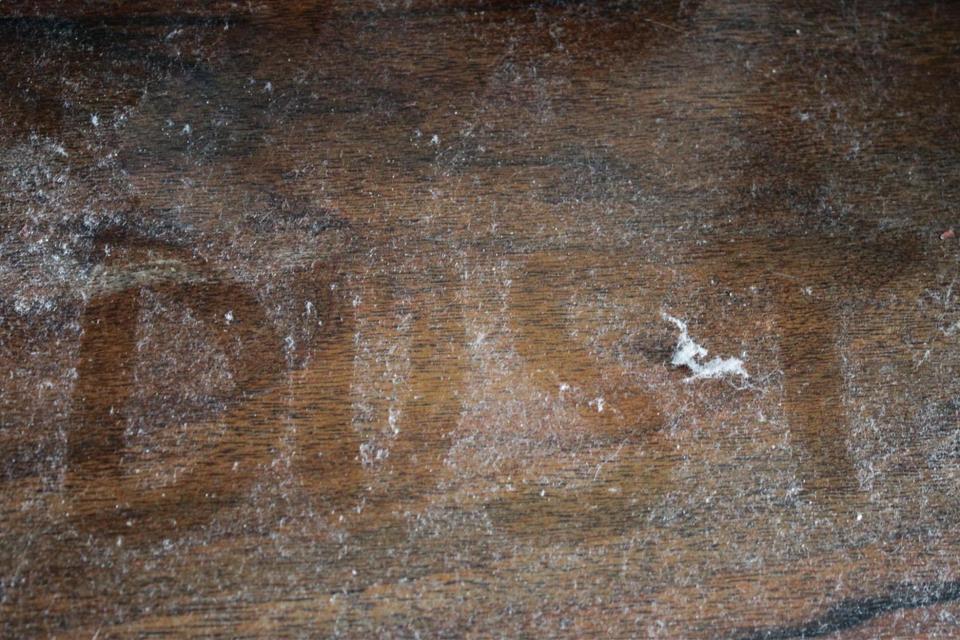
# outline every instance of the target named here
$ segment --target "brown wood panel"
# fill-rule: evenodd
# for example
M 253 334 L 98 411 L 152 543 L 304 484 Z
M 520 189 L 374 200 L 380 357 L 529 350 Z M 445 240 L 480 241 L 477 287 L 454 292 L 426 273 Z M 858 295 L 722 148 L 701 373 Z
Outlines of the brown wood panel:
M 0 637 L 419 637 L 954 638 L 960 587 L 960 399 L 959 239 L 940 234 L 960 221 L 960 7 L 947 3 L 412 0 L 161 3 L 27 0 L 0 4 L 0 506 Z M 715 358 L 738 358 L 749 375 L 705 378 L 673 362 L 685 335 Z

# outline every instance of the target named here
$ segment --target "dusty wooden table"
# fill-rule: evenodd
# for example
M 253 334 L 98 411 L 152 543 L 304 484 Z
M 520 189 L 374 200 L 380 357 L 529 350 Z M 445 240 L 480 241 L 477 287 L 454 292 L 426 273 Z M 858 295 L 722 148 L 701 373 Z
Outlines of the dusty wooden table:
M 960 5 L 922 2 L 546 2 L 387 0 L 376 2 L 100 2 L 39 0 L 0 3 L 0 637 L 260 636 L 792 638 L 955 637 L 960 633 L 960 330 L 959 239 L 939 236 L 960 218 Z

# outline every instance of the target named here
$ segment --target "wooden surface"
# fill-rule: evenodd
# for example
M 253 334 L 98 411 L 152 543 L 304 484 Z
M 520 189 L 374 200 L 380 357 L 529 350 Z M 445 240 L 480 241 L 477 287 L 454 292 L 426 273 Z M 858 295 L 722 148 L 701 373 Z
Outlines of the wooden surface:
M 539 2 L 417 0 L 368 2 L 14 1 L 0 9 L 0 637 L 424 637 L 943 638 L 960 636 L 960 324 L 958 240 L 939 236 L 960 219 L 960 6 L 928 2 Z M 750 378 L 691 379 L 691 369 L 672 364 L 681 333 L 665 314 L 686 323 L 690 338 L 715 356 L 740 359 Z

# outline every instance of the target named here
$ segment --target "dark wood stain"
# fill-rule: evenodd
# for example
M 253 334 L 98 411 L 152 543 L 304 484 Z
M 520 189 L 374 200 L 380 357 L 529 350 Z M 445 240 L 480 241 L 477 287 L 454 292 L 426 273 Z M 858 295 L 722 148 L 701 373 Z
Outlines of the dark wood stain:
M 767 638 L 956 637 L 960 325 L 957 240 L 941 240 L 960 199 L 960 7 L 942 3 L 435 0 L 123 3 L 34 0 L 0 6 L 0 419 L 0 637 L 600 637 Z M 709 356 L 741 358 L 750 378 L 697 379 L 671 363 L 679 333 L 663 314 L 679 317 Z

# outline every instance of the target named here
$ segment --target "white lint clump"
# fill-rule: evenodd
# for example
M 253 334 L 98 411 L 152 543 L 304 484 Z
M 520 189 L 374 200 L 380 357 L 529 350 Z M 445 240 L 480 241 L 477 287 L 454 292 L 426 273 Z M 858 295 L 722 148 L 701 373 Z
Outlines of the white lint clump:
M 743 361 L 738 358 L 730 357 L 724 358 L 716 356 L 708 361 L 702 361 L 708 355 L 708 351 L 690 338 L 688 331 L 687 324 L 681 320 L 662 311 L 663 319 L 672 323 L 679 329 L 680 333 L 677 344 L 671 359 L 671 364 L 677 367 L 686 367 L 693 373 L 683 381 L 688 383 L 696 380 L 721 378 L 725 376 L 737 376 L 744 380 L 750 378 L 743 365 Z

